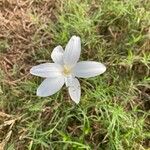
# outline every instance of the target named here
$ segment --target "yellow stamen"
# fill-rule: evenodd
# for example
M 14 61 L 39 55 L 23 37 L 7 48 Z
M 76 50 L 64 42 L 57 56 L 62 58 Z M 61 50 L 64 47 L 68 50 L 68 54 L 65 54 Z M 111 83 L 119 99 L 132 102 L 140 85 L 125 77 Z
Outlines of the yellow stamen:
M 65 65 L 64 66 L 63 73 L 64 75 L 68 75 L 71 74 L 71 68 Z

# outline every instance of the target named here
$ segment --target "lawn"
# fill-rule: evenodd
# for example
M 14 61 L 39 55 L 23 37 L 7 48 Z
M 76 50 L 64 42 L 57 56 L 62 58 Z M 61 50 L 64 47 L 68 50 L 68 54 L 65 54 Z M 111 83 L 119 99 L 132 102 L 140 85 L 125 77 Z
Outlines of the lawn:
M 150 56 L 150 0 L 49 0 L 2 0 L 0 3 L 0 150 L 150 150 Z M 52 62 L 50 55 L 53 49 L 58 45 L 62 45 L 64 49 L 68 41 L 73 35 L 80 36 L 82 43 L 82 47 L 80 60 L 88 60 L 99 61 L 106 65 L 107 69 L 105 73 L 99 76 L 87 79 L 80 79 L 82 91 L 81 99 L 79 104 L 75 104 L 71 99 L 65 86 L 58 92 L 52 96 L 43 98 L 36 96 L 36 90 L 43 79 L 30 74 L 29 71 L 32 66 L 47 62 Z

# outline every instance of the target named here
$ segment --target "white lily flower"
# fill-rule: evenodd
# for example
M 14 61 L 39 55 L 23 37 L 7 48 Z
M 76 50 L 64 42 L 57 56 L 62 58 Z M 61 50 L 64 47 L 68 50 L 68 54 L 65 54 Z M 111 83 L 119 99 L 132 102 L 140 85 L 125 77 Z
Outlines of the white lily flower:
M 81 93 L 81 89 L 80 84 L 77 78 L 75 77 L 87 78 L 96 76 L 105 72 L 106 71 L 106 67 L 101 63 L 93 61 L 82 61 L 78 62 L 80 56 L 81 50 L 81 43 L 80 38 L 76 36 L 72 36 L 67 45 L 66 44 L 65 52 L 61 46 L 56 46 L 52 52 L 51 57 L 54 63 L 46 63 L 35 66 L 31 68 L 30 73 L 34 75 L 46 78 L 37 89 L 37 95 L 43 97 L 49 96 L 52 95 L 61 89 L 64 84 L 68 87 L 69 93 L 70 96 L 73 101 L 78 104 L 80 100 Z

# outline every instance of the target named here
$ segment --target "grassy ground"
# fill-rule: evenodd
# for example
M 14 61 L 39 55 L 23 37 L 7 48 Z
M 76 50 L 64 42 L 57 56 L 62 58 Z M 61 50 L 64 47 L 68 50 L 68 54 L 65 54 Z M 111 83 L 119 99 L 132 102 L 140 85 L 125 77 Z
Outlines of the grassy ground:
M 0 142 L 0 149 L 13 150 L 77 150 L 83 149 L 88 150 L 148 150 L 150 147 L 150 94 L 150 79 L 149 75 L 150 55 L 150 0 L 81 0 L 64 0 L 60 1 L 48 0 L 2 0 L 0 3 Z M 82 41 L 82 60 L 93 60 L 103 62 L 107 67 L 107 71 L 103 75 L 85 80 L 81 79 L 82 93 L 81 101 L 78 106 L 69 98 L 68 93 L 65 87 L 59 92 L 53 96 L 45 98 L 37 97 L 35 92 L 42 79 L 29 75 L 29 69 L 34 65 L 44 62 L 50 61 L 50 54 L 54 47 L 60 44 L 64 47 L 69 39 L 72 35 L 77 35 L 81 37 Z

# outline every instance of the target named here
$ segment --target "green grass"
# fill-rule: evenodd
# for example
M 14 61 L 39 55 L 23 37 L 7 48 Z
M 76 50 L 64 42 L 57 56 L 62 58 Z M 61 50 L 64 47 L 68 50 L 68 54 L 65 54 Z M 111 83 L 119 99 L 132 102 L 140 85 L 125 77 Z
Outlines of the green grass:
M 45 98 L 36 97 L 36 90 L 42 79 L 30 75 L 18 82 L 10 84 L 6 83 L 7 77 L 2 69 L 0 73 L 1 81 L 0 104 L 1 110 L 9 114 L 13 115 L 12 118 L 20 117 L 12 127 L 13 134 L 6 146 L 7 150 L 25 149 L 30 150 L 53 150 L 51 149 L 78 150 L 82 149 L 89 150 L 148 150 L 150 147 L 149 109 L 150 109 L 149 97 L 150 85 L 149 71 L 150 59 L 150 34 L 149 30 L 150 20 L 150 2 L 145 0 L 144 1 L 130 0 L 123 1 L 111 0 L 83 0 L 82 2 L 78 0 L 64 0 L 58 4 L 55 13 L 56 21 L 51 20 L 45 21 L 42 16 L 35 12 L 30 12 L 29 15 L 32 16 L 32 20 L 37 30 L 32 36 L 30 45 L 35 45 L 34 50 L 27 53 L 27 59 L 30 59 L 29 68 L 40 62 L 49 61 L 51 51 L 55 46 L 60 45 L 64 47 L 71 36 L 76 35 L 80 36 L 82 41 L 82 49 L 81 60 L 93 60 L 102 62 L 107 66 L 107 70 L 103 75 L 85 80 L 81 79 L 82 95 L 79 105 L 72 102 L 65 87 L 59 92 L 52 96 Z M 20 65 L 18 64 L 9 71 L 13 79 L 17 80 L 20 76 L 19 69 Z M 0 41 L 0 52 L 3 56 L 10 45 L 7 40 Z M 8 131 L 6 129 L 2 133 L 0 140 L 4 138 Z M 51 42 L 48 40 L 45 41 L 46 45 L 39 41 L 44 41 L 47 37 L 51 37 Z M 35 2 L 40 4 L 43 0 Z

